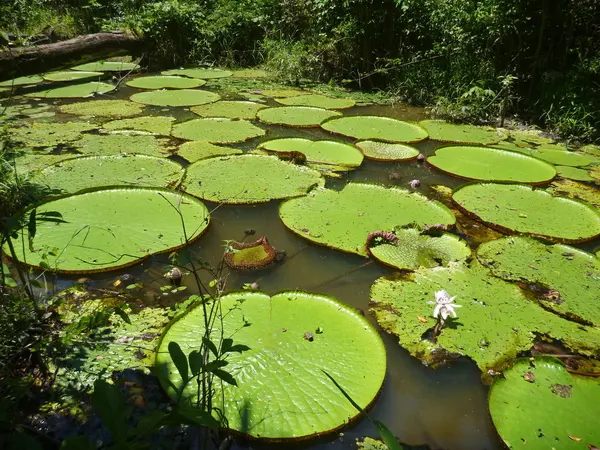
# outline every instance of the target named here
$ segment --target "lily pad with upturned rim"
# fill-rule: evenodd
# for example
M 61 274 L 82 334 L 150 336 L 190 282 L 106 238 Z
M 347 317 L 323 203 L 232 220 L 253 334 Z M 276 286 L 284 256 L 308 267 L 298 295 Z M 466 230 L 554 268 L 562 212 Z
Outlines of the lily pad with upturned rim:
M 380 230 L 389 230 L 412 223 L 422 226 L 440 224 L 441 228 L 451 228 L 455 223 L 455 218 L 451 211 L 440 203 L 432 201 L 420 194 L 397 188 L 388 188 L 375 184 L 350 182 L 340 191 L 321 188 L 314 189 L 307 196 L 289 200 L 280 205 L 279 216 L 288 229 L 313 242 L 347 252 L 367 256 L 365 245 L 368 234 Z
M 108 92 L 114 90 L 115 86 L 114 85 L 102 82 L 90 82 L 84 83 L 74 84 L 42 91 L 33 92 L 26 94 L 27 97 L 42 98 L 82 98 L 91 97 L 97 94 L 103 94 Z
M 286 106 L 302 106 L 329 109 L 345 109 L 350 108 L 355 105 L 356 102 L 352 99 L 348 98 L 340 98 L 330 97 L 318 94 L 309 94 L 307 95 L 301 95 L 279 98 L 275 98 L 275 101 Z
M 54 200 L 37 207 L 37 216 L 46 211 L 59 212 L 66 223 L 58 224 L 43 222 L 37 224 L 37 230 L 31 249 L 27 243 L 27 233 L 23 231 L 15 245 L 20 261 L 36 266 L 41 262 L 40 251 L 59 247 L 60 252 L 55 256 L 49 254 L 45 262 L 52 270 L 62 273 L 88 273 L 109 271 L 133 265 L 156 253 L 169 252 L 184 246 L 202 234 L 208 225 L 209 213 L 203 203 L 189 195 L 162 189 L 112 188 L 98 190 Z M 182 220 L 187 231 L 188 242 L 186 243 Z
M 243 119 L 252 120 L 256 118 L 257 112 L 266 107 L 266 106 L 258 103 L 247 101 L 220 101 L 213 103 L 190 108 L 192 112 L 201 117 L 208 118 L 215 117 L 237 119 Z
M 430 139 L 444 142 L 468 144 L 482 144 L 487 145 L 496 144 L 506 137 L 504 133 L 491 127 L 484 127 L 472 125 L 456 124 L 449 123 L 442 120 L 425 120 L 418 123 L 428 132 Z
M 125 135 L 121 134 L 95 135 L 88 134 L 76 143 L 76 150 L 85 155 L 99 155 L 106 156 L 122 154 L 142 154 L 154 156 L 165 156 L 168 150 L 166 139 L 158 139 L 150 135 Z
M 30 76 L 25 76 L 1 82 L 0 83 L 0 87 L 7 87 L 9 88 L 13 86 L 23 86 L 37 84 L 43 81 L 42 77 L 38 75 L 32 75 Z
M 173 107 L 182 106 L 192 106 L 215 102 L 219 100 L 220 96 L 216 93 L 194 89 L 176 89 L 174 90 L 155 90 L 137 93 L 132 95 L 129 99 L 135 102 L 147 105 L 160 106 L 169 106 Z
M 407 161 L 416 159 L 419 154 L 419 150 L 413 147 L 407 145 L 383 142 L 371 140 L 366 140 L 357 142 L 356 145 L 364 154 L 365 158 L 380 161 Z
M 139 69 L 139 65 L 134 63 L 113 61 L 97 61 L 76 66 L 71 68 L 71 70 L 78 71 L 85 71 L 108 72 L 115 72 L 134 71 Z
M 376 330 L 360 314 L 334 299 L 323 295 L 300 292 L 282 292 L 271 297 L 259 292 L 236 292 L 224 296 L 219 300 L 223 311 L 223 337 L 233 336 L 234 342 L 243 344 L 251 348 L 241 353 L 229 353 L 227 370 L 235 377 L 237 386 L 215 383 L 215 406 L 228 411 L 228 427 L 254 437 L 274 441 L 298 439 L 312 437 L 339 429 L 360 414 L 344 397 L 324 372 L 330 374 L 361 408 L 367 408 L 376 398 L 384 380 L 386 367 L 385 348 Z M 202 307 L 197 307 L 170 325 L 159 344 L 157 356 L 157 370 L 176 386 L 181 385 L 181 378 L 169 355 L 168 344 L 176 341 L 186 355 L 199 347 L 204 330 Z M 184 390 L 183 398 L 195 403 L 197 386 L 190 382 Z M 171 387 L 164 382 L 164 388 L 171 397 L 176 395 Z M 213 339 L 220 339 L 220 330 L 213 329 Z M 307 332 L 315 335 L 312 340 L 304 339 Z M 331 358 L 332 353 L 340 358 Z
M 318 127 L 324 121 L 342 115 L 341 113 L 321 108 L 298 106 L 283 107 L 267 108 L 258 112 L 257 116 L 260 121 L 267 124 L 273 124 L 300 127 Z
M 188 166 L 184 182 L 186 192 L 209 201 L 231 204 L 249 204 L 266 202 L 272 200 L 303 196 L 314 187 L 325 183 L 319 172 L 309 168 L 282 161 L 273 156 L 248 155 L 217 157 L 201 160 Z
M 600 209 L 600 189 L 594 187 L 589 185 L 566 179 L 561 179 L 553 182 L 548 190 L 552 195 L 573 198 L 586 202 Z
M 504 372 L 504 376 L 496 380 L 490 391 L 489 408 L 492 420 L 505 445 L 510 449 L 519 449 L 523 448 L 544 449 L 556 448 L 565 449 L 592 449 L 600 446 L 600 429 L 597 425 L 597 420 L 600 415 L 600 384 L 596 379 L 569 374 L 562 363 L 558 359 L 546 357 L 537 357 L 533 359 L 523 358 L 516 360 L 514 366 Z
M 92 117 L 96 116 L 105 117 L 130 117 L 140 114 L 143 110 L 144 106 L 125 100 L 89 100 L 89 101 L 73 103 L 59 106 L 59 109 L 62 113 L 83 116 L 88 116 Z
M 176 154 L 187 160 L 188 162 L 192 163 L 202 159 L 211 158 L 217 156 L 226 156 L 242 154 L 241 150 L 229 147 L 218 146 L 205 141 L 191 141 L 183 144 L 179 147 Z
M 54 72 L 47 73 L 43 75 L 44 80 L 55 82 L 61 82 L 82 80 L 92 78 L 98 78 L 104 75 L 102 72 L 98 72 L 70 71 L 60 71 Z
M 186 77 L 174 76 L 144 76 L 142 77 L 135 78 L 126 82 L 127 86 L 142 89 L 147 89 L 151 90 L 158 89 L 190 89 L 202 86 L 207 83 L 204 80 L 192 79 Z
M 75 142 L 83 137 L 82 133 L 96 128 L 95 125 L 85 122 L 79 122 L 73 121 L 62 123 L 39 123 L 35 122 L 25 127 L 14 127 L 9 129 L 10 135 L 12 140 L 21 144 L 25 147 L 52 147 L 61 144 Z
M 253 242 L 246 242 L 242 243 L 235 241 L 228 242 L 227 246 L 227 250 L 224 256 L 225 263 L 230 267 L 234 269 L 245 270 L 253 270 L 263 268 L 274 262 L 276 255 L 276 251 L 269 243 L 265 235 Z
M 486 147 L 451 146 L 437 149 L 433 155 L 427 158 L 427 162 L 438 170 L 448 174 L 471 180 L 541 184 L 547 183 L 556 176 L 556 170 L 552 165 L 534 158 L 519 153 Z
M 600 236 L 600 211 L 584 203 L 561 197 L 554 197 L 545 191 L 524 185 L 484 183 L 471 183 L 455 189 L 452 198 L 461 211 L 476 218 L 491 227 L 503 232 L 516 232 L 546 238 L 557 242 L 572 243 L 584 242 Z
M 321 124 L 321 127 L 327 131 L 363 140 L 375 139 L 388 142 L 393 142 L 414 143 L 419 142 L 427 138 L 427 132 L 422 128 L 417 125 L 387 117 L 379 116 L 346 116 L 344 117 L 331 119 Z
M 531 151 L 530 155 L 553 164 L 557 165 L 577 167 L 584 167 L 590 165 L 591 163 L 599 160 L 598 158 L 590 155 L 566 150 L 558 150 L 539 148 Z
M 236 120 L 221 118 L 203 118 L 199 119 L 195 119 L 173 126 L 172 135 L 181 139 L 206 141 L 211 143 L 220 144 L 218 143 L 227 144 L 241 142 L 257 137 L 262 136 L 266 134 L 266 130 L 260 128 L 245 120 Z
M 312 93 L 310 92 L 298 89 L 288 88 L 283 88 L 279 89 L 260 89 L 256 91 L 260 91 L 260 95 L 271 98 L 280 98 L 293 97 L 301 95 L 309 95 Z
M 594 180 L 586 170 L 575 167 L 567 166 L 556 166 L 556 170 L 558 175 L 563 178 L 580 181 L 592 181 Z
M 267 71 L 260 69 L 256 69 L 249 68 L 245 69 L 233 70 L 232 78 L 249 78 L 253 79 L 258 78 L 264 78 L 268 76 Z
M 206 79 L 219 78 L 230 77 L 233 73 L 227 70 L 215 69 L 190 68 L 188 69 L 174 69 L 161 72 L 162 75 L 174 75 L 183 76 L 191 78 Z
M 173 117 L 165 116 L 146 116 L 142 117 L 116 120 L 104 124 L 103 128 L 110 131 L 121 130 L 130 130 L 148 132 L 154 134 L 166 136 L 170 135 L 173 122 L 177 119 Z

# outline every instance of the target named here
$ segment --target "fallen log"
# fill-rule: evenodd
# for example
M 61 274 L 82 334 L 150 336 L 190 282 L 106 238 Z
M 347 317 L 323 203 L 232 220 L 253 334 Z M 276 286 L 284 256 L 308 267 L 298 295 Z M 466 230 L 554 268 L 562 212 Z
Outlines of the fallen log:
M 68 68 L 76 65 L 112 57 L 130 55 L 135 56 L 143 52 L 146 41 L 142 38 L 127 31 L 107 32 L 85 35 L 64 41 L 36 46 L 7 49 L 0 52 L 0 82 L 22 76 L 31 75 Z

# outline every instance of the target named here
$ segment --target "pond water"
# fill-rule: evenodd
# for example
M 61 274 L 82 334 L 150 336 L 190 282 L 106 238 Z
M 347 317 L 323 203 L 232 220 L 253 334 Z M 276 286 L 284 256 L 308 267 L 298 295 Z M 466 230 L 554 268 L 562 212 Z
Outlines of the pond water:
M 403 443 L 448 449 L 498 449 L 503 447 L 490 420 L 487 404 L 488 388 L 481 383 L 479 369 L 469 360 L 458 360 L 434 369 L 425 366 L 399 346 L 396 338 L 380 331 L 387 350 L 388 367 L 386 380 L 379 397 L 371 411 L 373 417 L 385 423 Z M 226 278 L 228 290 L 240 289 L 246 283 L 258 283 L 262 291 L 272 294 L 282 290 L 299 289 L 330 295 L 363 312 L 368 320 L 379 329 L 368 309 L 370 287 L 377 278 L 394 274 L 393 270 L 375 261 L 313 244 L 291 232 L 283 224 L 278 215 L 279 202 L 250 206 L 219 205 L 205 201 L 211 213 L 211 223 L 206 233 L 179 254 L 182 260 L 192 257 L 216 265 L 223 255 L 225 240 L 242 240 L 247 229 L 255 230 L 257 236 L 266 235 L 273 246 L 287 252 L 287 258 L 281 263 L 266 270 L 242 272 L 231 271 Z M 451 188 L 461 185 L 464 181 L 445 175 L 425 164 L 415 161 L 400 163 L 384 163 L 365 160 L 361 167 L 338 178 L 327 178 L 326 187 L 339 190 L 349 181 L 367 181 L 407 187 L 409 180 L 419 179 L 421 184 L 418 190 L 431 198 L 438 196 L 431 186 L 442 184 Z M 90 275 L 92 287 L 110 289 L 115 278 L 127 272 L 144 284 L 144 290 L 139 295 L 148 306 L 165 306 L 182 300 L 196 291 L 191 276 L 183 279 L 188 288 L 185 292 L 164 296 L 159 288 L 167 283 L 163 275 L 168 261 L 167 255 L 156 255 L 142 263 L 121 271 Z M 301 448 L 305 449 L 354 448 L 356 438 L 367 435 L 376 436 L 375 428 L 365 420 L 360 420 L 338 433 L 313 441 L 291 445 L 250 443 L 251 448 Z M 404 105 L 355 107 L 344 111 L 345 115 L 361 114 L 378 115 L 416 121 L 426 118 L 425 110 Z M 278 136 L 295 136 L 313 139 L 331 139 L 331 134 L 319 129 L 298 129 L 268 125 L 268 136 L 233 146 L 248 151 L 263 141 Z M 146 113 L 173 116 L 179 121 L 197 117 L 186 108 L 168 108 L 148 107 Z M 78 277 L 49 278 L 51 291 L 70 287 Z M 427 157 L 437 147 L 431 140 L 415 145 Z M 114 98 L 125 98 L 140 90 L 123 86 Z M 582 247 L 592 249 L 599 242 L 591 242 Z M 468 225 L 461 230 L 470 234 Z M 211 89 L 211 82 L 204 88 Z M 255 121 L 259 127 L 267 127 Z M 476 228 L 484 226 L 472 223 Z

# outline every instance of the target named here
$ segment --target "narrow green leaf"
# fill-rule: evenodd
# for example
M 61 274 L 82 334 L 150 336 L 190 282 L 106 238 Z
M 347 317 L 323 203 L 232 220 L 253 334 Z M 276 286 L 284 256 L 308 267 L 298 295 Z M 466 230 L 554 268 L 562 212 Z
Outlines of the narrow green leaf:
M 378 430 L 379 434 L 383 441 L 385 443 L 389 450 L 402 450 L 405 448 L 399 444 L 397 440 L 393 434 L 382 422 L 375 420 L 374 423 Z
M 221 347 L 221 353 L 223 354 L 229 352 L 229 349 L 232 347 L 233 343 L 233 339 L 229 338 L 224 338 L 226 339 L 223 339 Z
M 228 365 L 228 362 L 224 360 L 217 360 L 209 362 L 205 367 L 205 370 L 214 373 L 215 370 Z
M 237 383 L 233 376 L 228 372 L 225 371 L 221 369 L 214 369 L 210 372 L 212 373 L 220 379 L 227 383 L 232 385 L 237 386 Z
M 218 350 L 216 346 L 210 339 L 205 336 L 202 339 L 203 342 L 206 347 L 212 352 L 215 357 L 216 358 L 220 357 L 219 356 Z
M 176 408 L 173 412 L 174 425 L 179 425 L 183 422 L 190 425 L 201 426 L 205 426 L 212 429 L 218 429 L 220 425 L 217 420 L 205 411 L 200 410 L 196 408 L 186 407 L 180 407 L 182 406 Z
M 131 324 L 131 321 L 128 314 L 120 307 L 115 307 L 114 309 L 114 313 L 120 316 L 122 320 L 128 324 Z
M 246 345 L 242 344 L 235 344 L 237 345 L 233 345 L 229 350 L 230 353 L 235 352 L 242 353 L 243 351 L 247 351 L 251 349 L 251 348 Z
M 140 437 L 145 436 L 157 431 L 162 426 L 167 414 L 159 410 L 151 410 L 145 415 L 140 419 L 135 430 L 135 434 Z
M 188 358 L 191 371 L 191 375 L 194 376 L 198 375 L 200 373 L 202 366 L 202 354 L 197 350 L 192 350 L 194 351 L 190 352 Z
M 188 368 L 188 362 L 186 357 L 178 343 L 174 342 L 170 342 L 168 346 L 168 350 L 171 358 L 177 368 L 180 375 L 185 385 L 189 379 Z

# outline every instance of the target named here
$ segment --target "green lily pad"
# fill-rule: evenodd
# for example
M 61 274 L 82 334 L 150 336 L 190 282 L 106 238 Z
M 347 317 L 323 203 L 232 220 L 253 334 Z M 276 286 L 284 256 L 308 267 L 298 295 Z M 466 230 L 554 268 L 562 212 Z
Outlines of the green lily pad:
M 528 147 L 522 147 L 517 145 L 513 142 L 502 141 L 497 144 L 493 144 L 492 147 L 504 150 L 520 153 L 526 155 L 531 156 L 533 150 Z
M 194 140 L 201 140 L 216 144 L 220 143 L 225 144 L 241 142 L 257 137 L 262 136 L 266 134 L 266 130 L 260 128 L 245 120 L 234 120 L 223 118 L 203 118 L 188 121 L 174 126 L 173 128 L 172 135 L 181 139 Z
M 218 69 L 212 69 L 192 68 L 190 69 L 177 69 L 169 70 L 161 72 L 162 75 L 175 75 L 188 77 L 193 78 L 206 79 L 219 78 L 230 77 L 233 73 L 229 71 Z
M 385 187 L 373 184 L 350 182 L 340 192 L 319 187 L 310 192 L 307 196 L 287 201 L 280 206 L 279 215 L 286 226 L 292 231 L 313 242 L 351 253 L 367 256 L 365 245 L 369 233 L 381 230 L 389 230 L 412 223 L 422 226 L 440 224 L 441 228 L 448 228 L 454 225 L 455 218 L 451 211 L 440 203 L 428 200 L 425 196 L 402 189 Z
M 73 157 L 73 154 L 55 154 L 25 153 L 15 158 L 14 162 L 17 173 L 22 174 L 43 169 L 63 160 L 69 159 Z
M 509 281 L 522 281 L 536 284 L 546 289 L 556 291 L 541 297 L 540 301 L 546 308 L 566 317 L 595 326 L 600 325 L 600 268 L 600 260 L 591 254 L 570 246 L 559 244 L 547 245 L 531 238 L 515 236 L 496 240 L 482 244 L 478 249 L 477 255 L 480 262 L 490 269 L 494 275 Z
M 137 115 L 142 112 L 144 107 L 138 104 L 124 100 L 89 100 L 91 101 L 79 102 L 59 106 L 59 109 L 62 113 L 90 117 L 98 116 L 103 117 L 129 117 Z
M 460 263 L 451 263 L 449 267 L 440 267 L 417 270 L 410 279 L 389 280 L 381 277 L 372 287 L 370 309 L 383 329 L 399 338 L 399 344 L 412 355 L 429 364 L 439 362 L 453 356 L 466 356 L 472 359 L 484 373 L 489 369 L 498 370 L 510 363 L 519 353 L 531 350 L 537 334 L 560 340 L 571 350 L 584 355 L 594 355 L 600 348 L 600 330 L 566 320 L 544 309 L 534 302 L 526 298 L 518 286 L 504 281 L 492 275 L 475 260 L 470 267 Z M 457 318 L 449 316 L 435 343 L 423 337 L 435 327 L 437 320 L 433 318 L 434 306 L 427 302 L 435 302 L 435 293 L 444 290 L 451 296 L 457 296 L 455 303 L 461 306 L 455 310 Z
M 593 156 L 576 152 L 538 148 L 532 151 L 530 155 L 556 165 L 566 166 L 581 167 L 587 166 L 593 162 L 599 160 Z
M 88 63 L 76 66 L 71 68 L 71 70 L 78 71 L 86 71 L 109 72 L 115 72 L 134 71 L 139 69 L 139 65 L 134 63 L 111 61 L 100 61 L 96 62 Z
M 574 180 L 583 181 L 592 181 L 594 180 L 586 170 L 574 167 L 568 166 L 556 166 L 556 170 L 558 175 L 563 178 L 566 178 Z
M 123 154 L 142 154 L 154 156 L 165 156 L 168 150 L 166 146 L 168 141 L 165 139 L 158 139 L 150 135 L 129 135 L 116 134 L 112 135 L 85 135 L 77 144 L 76 150 L 86 155 L 98 155 L 107 156 Z
M 597 425 L 597 419 L 600 415 L 600 384 L 597 379 L 569 374 L 561 362 L 555 358 L 539 357 L 532 360 L 525 358 L 518 359 L 512 368 L 504 372 L 504 377 L 496 380 L 490 392 L 489 407 L 493 423 L 507 448 L 512 449 L 520 448 L 545 449 L 557 448 L 564 449 L 592 449 L 600 446 L 600 429 Z
M 16 128 L 10 128 L 10 135 L 13 140 L 20 143 L 26 147 L 52 147 L 57 145 L 76 141 L 82 138 L 82 132 L 88 131 L 97 127 L 95 125 L 85 122 L 46 123 L 39 123 L 35 122 L 27 126 Z
M 233 71 L 232 78 L 249 78 L 253 79 L 258 78 L 264 78 L 268 76 L 267 72 L 261 69 L 253 69 L 250 68 L 246 69 L 242 69 Z
M 217 157 L 200 160 L 188 166 L 184 182 L 186 192 L 201 198 L 219 203 L 240 204 L 260 203 L 278 199 L 303 196 L 314 187 L 322 184 L 323 180 L 319 172 L 306 167 L 296 165 L 282 161 L 275 157 L 256 155 L 239 155 L 241 156 Z
M 452 146 L 437 149 L 433 156 L 427 157 L 427 162 L 437 169 L 448 174 L 471 180 L 514 182 L 537 184 L 547 183 L 556 176 L 556 171 L 552 165 L 522 154 L 498 149 L 482 147 Z
M 507 135 L 515 141 L 520 143 L 523 142 L 528 144 L 539 145 L 551 144 L 553 142 L 553 139 L 541 136 L 542 130 L 509 130 Z M 507 130 L 502 130 L 505 132 Z
M 63 273 L 87 273 L 114 270 L 138 263 L 154 253 L 169 252 L 186 245 L 182 219 L 190 241 L 198 237 L 207 228 L 209 216 L 207 208 L 198 200 L 185 194 L 162 189 L 114 188 L 94 191 L 55 200 L 38 207 L 37 214 L 50 211 L 61 213 L 66 223 L 57 224 L 46 222 L 38 223 L 32 247 L 28 246 L 26 231 L 20 237 L 25 243 L 15 242 L 20 261 L 36 266 L 41 262 L 40 252 L 55 248 L 62 250 L 56 256 L 48 255 L 47 263 L 52 270 Z
M 116 120 L 104 124 L 103 128 L 110 131 L 121 130 L 130 130 L 148 132 L 154 134 L 168 136 L 170 135 L 173 122 L 177 119 L 173 117 L 163 116 L 146 116 L 142 117 Z
M 412 143 L 419 142 L 427 138 L 427 132 L 422 128 L 416 125 L 406 122 L 391 118 L 378 116 L 345 116 L 347 117 L 335 118 L 325 122 L 320 126 L 324 129 L 331 132 L 363 140 L 375 139 L 388 142 L 397 142 Z
M 42 98 L 84 98 L 102 94 L 114 90 L 114 85 L 102 82 L 89 82 L 85 83 L 75 84 L 47 90 L 33 92 L 26 94 L 27 97 Z
M 43 81 L 42 77 L 38 75 L 33 75 L 31 76 L 25 76 L 1 82 L 0 81 L 0 86 L 5 87 L 20 86 L 37 84 Z
M 228 147 L 217 146 L 205 141 L 190 141 L 181 145 L 177 151 L 177 155 L 181 156 L 189 162 L 192 163 L 202 159 L 211 158 L 217 156 L 225 156 L 238 155 L 243 153 L 241 150 Z
M 223 311 L 223 337 L 233 336 L 234 342 L 246 345 L 251 348 L 241 353 L 229 353 L 227 370 L 236 380 L 237 386 L 215 382 L 214 406 L 226 411 L 229 427 L 257 438 L 281 440 L 307 438 L 336 430 L 345 425 L 360 413 L 352 406 L 324 373 L 329 373 L 360 407 L 367 408 L 375 399 L 384 380 L 386 367 L 385 348 L 377 332 L 359 313 L 330 297 L 302 292 L 281 292 L 272 297 L 258 292 L 238 292 L 226 295 L 220 300 Z M 157 365 L 175 386 L 181 385 L 182 380 L 169 355 L 168 344 L 176 341 L 186 355 L 199 347 L 204 332 L 202 307 L 197 307 L 170 325 L 158 348 Z M 195 404 L 197 385 L 192 382 L 185 387 L 182 398 Z M 177 396 L 166 382 L 163 387 L 171 397 Z M 211 332 L 218 340 L 220 330 L 216 329 Z
M 274 262 L 277 255 L 276 251 L 269 243 L 266 236 L 264 236 L 253 242 L 242 242 L 232 241 L 227 244 L 228 249 L 224 255 L 224 260 L 227 265 L 233 269 L 246 270 L 254 270 L 264 268 Z
M 600 165 L 595 165 L 591 167 L 589 171 L 590 176 L 595 180 L 596 184 L 600 184 Z
M 357 450 L 389 450 L 388 446 L 382 441 L 368 437 L 366 437 L 361 441 L 357 441 Z
M 145 76 L 133 79 L 126 82 L 127 86 L 143 89 L 189 89 L 202 86 L 207 83 L 204 80 L 192 79 L 186 77 L 174 76 Z
M 582 242 L 594 239 L 600 235 L 600 211 L 584 203 L 561 197 L 554 197 L 550 194 L 542 190 L 537 190 L 525 185 L 516 185 L 485 183 L 472 183 L 459 188 L 453 192 L 452 199 L 463 212 L 482 221 L 487 225 L 502 232 L 515 232 L 542 237 L 555 241 L 570 243 Z
M 282 138 L 264 142 L 257 147 L 261 149 L 283 155 L 289 155 L 299 153 L 304 155 L 307 163 L 319 165 L 328 165 L 329 170 L 348 170 L 359 167 L 363 160 L 363 155 L 355 146 L 339 141 L 325 140 L 313 141 L 301 138 Z
M 420 267 L 429 268 L 447 264 L 452 261 L 464 261 L 471 256 L 471 251 L 467 244 L 456 236 L 445 232 L 440 237 L 434 237 L 423 234 L 417 228 L 397 229 L 395 233 L 398 240 L 396 244 L 385 243 L 380 245 L 369 246 L 369 251 L 374 258 L 387 265 L 396 268 L 406 270 L 414 270 Z
M 588 154 L 596 156 L 600 156 L 600 146 L 591 144 L 583 146 L 578 150 L 587 154 Z
M 292 97 L 302 95 L 308 95 L 311 93 L 306 91 L 298 89 L 287 89 L 281 88 L 283 89 L 265 89 L 255 91 L 260 93 L 260 94 L 266 97 L 273 98 L 281 98 Z
M 220 96 L 212 92 L 199 90 L 187 89 L 178 89 L 174 90 L 156 90 L 137 93 L 129 97 L 132 101 L 148 105 L 161 106 L 192 106 L 215 102 L 219 100 Z
M 102 72 L 95 72 L 73 71 L 59 71 L 57 72 L 51 72 L 43 75 L 44 80 L 56 82 L 61 82 L 81 80 L 92 78 L 98 78 L 104 75 Z
M 560 196 L 578 199 L 586 202 L 600 209 L 600 189 L 574 181 L 565 179 L 561 180 L 557 180 L 553 182 L 548 190 L 553 196 Z
M 190 108 L 193 113 L 205 118 L 215 117 L 237 119 L 245 119 L 252 120 L 256 118 L 257 112 L 266 107 L 264 105 L 248 101 L 219 101 L 214 103 Z
M 380 161 L 406 161 L 415 159 L 419 154 L 419 150 L 413 147 L 407 145 L 382 142 L 370 140 L 356 142 L 356 144 L 364 154 L 365 158 Z
M 280 107 L 264 109 L 258 113 L 257 117 L 262 123 L 302 127 L 317 127 L 324 121 L 337 116 L 341 116 L 341 113 L 320 108 L 297 106 L 292 106 L 288 107 Z
M 286 106 L 303 106 L 330 109 L 345 109 L 353 107 L 356 102 L 350 98 L 337 98 L 316 94 L 309 94 L 307 95 L 300 95 L 289 97 L 279 98 L 275 98 L 275 101 Z
M 427 131 L 430 139 L 444 142 L 468 144 L 483 144 L 485 145 L 496 144 L 506 137 L 502 132 L 494 128 L 471 125 L 457 124 L 449 123 L 442 120 L 425 120 L 418 123 Z
M 176 185 L 180 180 L 183 174 L 183 167 L 179 164 L 167 159 L 144 155 L 116 155 L 112 156 L 98 156 L 82 157 L 65 160 L 40 172 L 34 179 L 37 182 L 67 193 L 75 193 L 84 189 L 117 186 L 142 187 L 171 187 Z

